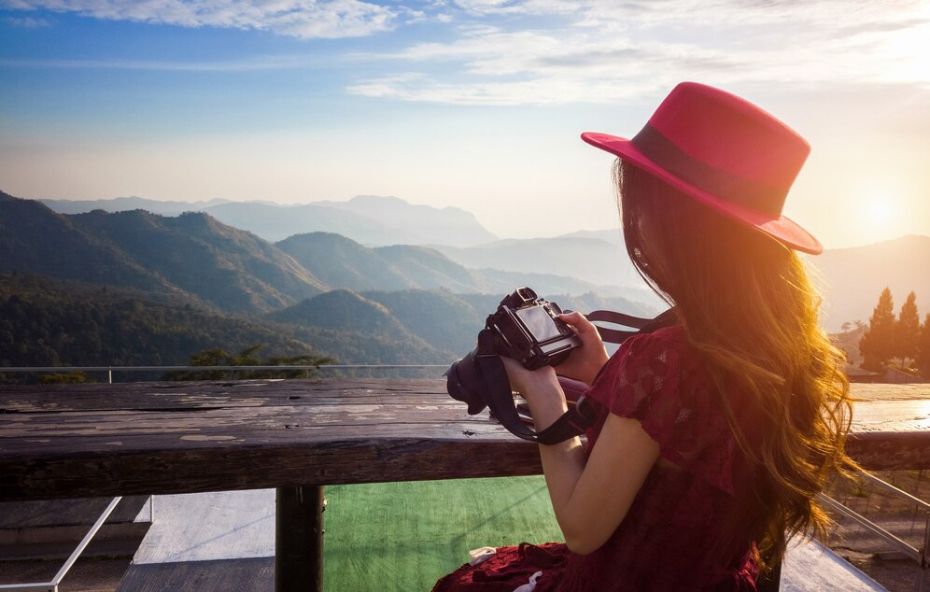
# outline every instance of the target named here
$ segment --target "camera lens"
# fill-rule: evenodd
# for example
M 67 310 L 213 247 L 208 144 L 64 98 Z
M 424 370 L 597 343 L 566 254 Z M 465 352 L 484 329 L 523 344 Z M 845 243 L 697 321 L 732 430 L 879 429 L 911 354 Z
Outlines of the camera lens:
M 473 350 L 462 359 L 452 364 L 445 374 L 447 378 L 447 391 L 452 398 L 467 404 L 469 414 L 473 415 L 481 412 L 487 406 L 481 395 L 484 388 L 477 365 L 475 357 L 477 352 Z

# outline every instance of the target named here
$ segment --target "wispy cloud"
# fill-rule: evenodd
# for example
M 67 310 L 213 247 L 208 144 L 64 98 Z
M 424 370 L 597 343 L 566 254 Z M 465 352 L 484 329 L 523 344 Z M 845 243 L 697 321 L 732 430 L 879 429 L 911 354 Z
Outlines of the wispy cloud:
M 348 53 L 330 56 L 329 63 L 347 68 L 364 64 L 346 90 L 351 94 L 400 100 L 483 105 L 541 104 L 612 101 L 664 89 L 683 79 L 698 79 L 719 85 L 857 83 L 930 85 L 930 4 L 924 0 L 888 0 L 881 2 L 850 2 L 846 0 L 765 0 L 459 0 L 165 0 L 0 0 L 0 5 L 22 26 L 40 26 L 48 13 L 71 13 L 95 18 L 196 27 L 217 27 L 264 31 L 300 38 L 362 37 L 387 30 L 401 29 L 391 40 L 392 49 L 365 52 L 362 40 Z M 242 61 L 174 62 L 135 60 L 7 60 L 0 63 L 4 67 L 89 68 L 228 72 L 315 67 L 305 56 L 259 56 Z M 408 32 L 433 27 L 429 42 L 409 41 Z
M 92 69 L 111 70 L 132 70 L 178 72 L 238 72 L 307 69 L 333 66 L 332 60 L 320 60 L 305 56 L 258 56 L 250 58 L 224 61 L 195 61 L 181 62 L 177 61 L 100 59 L 83 60 L 65 59 L 34 59 L 30 58 L 12 59 L 0 59 L 0 68 L 16 68 L 69 69 L 88 70 Z
M 51 22 L 48 20 L 43 18 L 29 17 L 11 17 L 13 16 L 4 18 L 4 20 L 7 24 L 14 27 L 29 29 L 44 28 L 51 26 Z
M 329 38 L 358 37 L 390 29 L 400 12 L 392 8 L 361 0 L 318 0 L 312 1 L 290 0 L 260 1 L 212 0 L 165 0 L 141 2 L 133 0 L 0 0 L 0 8 L 17 11 L 45 10 L 62 13 L 71 13 L 99 19 L 164 24 L 188 27 L 212 27 L 261 30 L 301 38 Z
M 364 55 L 367 60 L 382 60 L 388 73 L 352 83 L 347 92 L 368 96 L 461 104 L 511 104 L 612 101 L 667 87 L 683 79 L 699 79 L 721 84 L 761 82 L 809 84 L 854 82 L 930 84 L 930 4 L 914 1 L 866 4 L 833 0 L 751 3 L 740 0 L 684 0 L 608 2 L 593 0 L 461 0 L 456 4 L 479 24 L 460 28 L 456 37 L 446 42 L 414 43 L 398 51 Z M 536 15 L 562 13 L 559 25 L 529 28 L 519 26 Z M 396 66 L 400 77 L 389 71 Z
M 478 15 L 534 14 L 539 15 L 550 15 L 576 11 L 581 3 L 576 0 L 456 0 L 454 4 L 465 12 Z

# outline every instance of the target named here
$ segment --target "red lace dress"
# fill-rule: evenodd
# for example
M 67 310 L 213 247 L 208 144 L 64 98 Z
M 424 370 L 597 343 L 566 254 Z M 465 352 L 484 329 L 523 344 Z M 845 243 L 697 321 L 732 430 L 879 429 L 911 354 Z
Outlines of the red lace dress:
M 714 385 L 693 349 L 689 345 L 680 325 L 629 338 L 604 366 L 586 396 L 604 405 L 603 417 L 588 434 L 588 450 L 593 447 L 608 412 L 638 419 L 647 433 L 660 444 L 660 458 L 651 471 L 621 524 L 602 547 L 587 556 L 573 554 L 564 544 L 522 545 L 498 548 L 496 554 L 477 566 L 465 565 L 436 583 L 433 592 L 511 592 L 527 583 L 536 574 L 533 592 L 706 591 L 754 591 L 757 569 L 753 542 L 745 535 L 725 534 L 740 530 L 723 526 L 734 524 L 734 482 L 745 474 L 739 448 L 717 403 Z M 730 400 L 739 417 L 739 401 Z

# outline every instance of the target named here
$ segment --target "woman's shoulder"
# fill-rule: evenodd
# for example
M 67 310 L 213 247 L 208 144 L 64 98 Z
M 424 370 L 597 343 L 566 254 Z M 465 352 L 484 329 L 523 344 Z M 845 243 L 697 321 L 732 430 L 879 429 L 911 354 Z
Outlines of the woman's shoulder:
M 691 365 L 699 361 L 696 352 L 689 342 L 684 327 L 679 323 L 649 332 L 636 334 L 630 337 L 622 344 L 609 361 L 607 370 L 612 372 L 627 371 L 644 366 L 654 371 L 663 370 L 666 375 L 683 364 Z
M 719 456 L 729 454 L 729 433 L 724 415 L 719 412 L 714 383 L 680 324 L 629 337 L 614 355 L 586 395 L 614 414 L 639 420 L 643 428 L 659 445 L 663 457 L 703 475 L 727 491 L 730 479 L 723 479 L 712 466 L 726 460 Z
M 636 334 L 625 341 L 602 369 L 588 394 L 619 415 L 639 415 L 648 409 L 659 406 L 671 413 L 673 407 L 687 407 L 692 397 L 691 392 L 706 390 L 704 377 L 697 364 L 697 358 L 682 326 L 677 324 L 646 333 Z

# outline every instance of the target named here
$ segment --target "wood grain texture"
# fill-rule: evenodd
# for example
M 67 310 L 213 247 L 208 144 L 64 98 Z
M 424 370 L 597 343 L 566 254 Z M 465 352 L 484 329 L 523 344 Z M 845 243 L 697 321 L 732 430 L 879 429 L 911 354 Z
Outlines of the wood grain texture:
M 263 380 L 183 383 L 171 382 L 0 387 L 0 500 L 46 499 L 85 496 L 199 492 L 304 485 L 443 479 L 537 474 L 541 471 L 536 446 L 512 436 L 484 414 L 468 417 L 464 405 L 448 398 L 443 380 L 429 379 L 336 380 Z M 930 460 L 930 402 L 917 399 L 887 400 L 857 404 L 850 451 L 868 467 L 926 468 Z
M 467 416 L 462 405 L 449 398 L 442 380 L 265 381 L 149 383 L 63 387 L 0 387 L 0 471 L 6 478 L 0 481 L 0 500 L 72 497 L 82 495 L 194 492 L 305 485 L 477 477 L 539 473 L 540 468 L 535 446 L 515 438 L 485 416 Z

